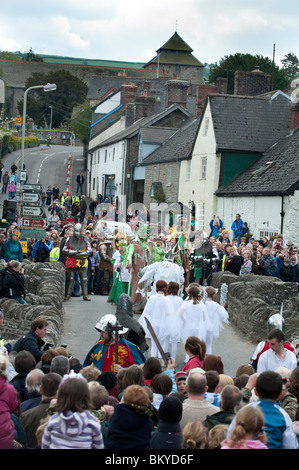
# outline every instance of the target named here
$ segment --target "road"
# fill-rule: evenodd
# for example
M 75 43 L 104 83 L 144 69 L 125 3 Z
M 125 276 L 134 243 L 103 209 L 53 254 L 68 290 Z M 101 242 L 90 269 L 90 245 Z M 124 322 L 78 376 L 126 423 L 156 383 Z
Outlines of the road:
M 28 175 L 28 183 L 32 184 L 40 182 L 45 190 L 56 183 L 61 190 L 66 188 L 67 169 L 69 156 L 71 155 L 70 184 L 71 192 L 75 190 L 75 179 L 77 174 L 84 170 L 83 147 L 58 146 L 54 145 L 48 147 L 44 145 L 33 149 L 25 149 L 24 161 Z M 107 297 L 92 295 L 92 302 L 86 302 L 79 298 L 71 298 L 65 305 L 64 325 L 61 334 L 61 344 L 67 343 L 69 351 L 82 362 L 90 348 L 99 339 L 99 334 L 94 327 L 97 321 L 104 315 L 108 313 L 115 313 L 116 307 L 107 302 Z M 233 376 L 238 366 L 243 363 L 247 363 L 256 345 L 251 343 L 232 325 L 226 325 L 219 338 L 214 340 L 212 353 L 221 356 L 227 374 Z M 4 169 L 10 173 L 10 167 L 14 161 L 19 166 L 21 154 L 19 150 L 5 156 L 2 160 L 4 164 Z M 185 355 L 183 344 L 178 345 L 177 370 L 183 366 Z M 8 197 L 0 192 L 0 206 L 3 206 L 3 201 Z
M 99 338 L 99 333 L 94 327 L 98 320 L 103 316 L 109 313 L 115 314 L 116 310 L 116 305 L 107 304 L 107 296 L 92 295 L 90 302 L 83 301 L 82 297 L 78 298 L 73 297 L 68 301 L 64 303 L 65 313 L 63 331 L 61 337 L 61 344 L 66 343 L 71 354 L 83 362 L 88 351 Z M 256 346 L 248 341 L 233 325 L 230 324 L 225 326 L 220 335 L 213 343 L 213 354 L 219 355 L 223 361 L 225 373 L 233 377 L 238 366 L 248 362 Z M 179 343 L 178 350 L 176 371 L 181 369 L 184 364 L 185 354 L 183 344 Z M 139 315 L 134 315 L 138 321 Z

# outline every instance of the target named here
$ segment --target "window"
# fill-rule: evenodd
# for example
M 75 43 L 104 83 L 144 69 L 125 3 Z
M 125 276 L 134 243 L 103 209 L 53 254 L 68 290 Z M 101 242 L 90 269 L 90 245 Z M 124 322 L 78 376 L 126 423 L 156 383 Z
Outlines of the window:
M 153 182 L 156 182 L 157 171 L 157 167 L 155 166 L 153 169 Z
M 206 117 L 204 121 L 204 126 L 203 135 L 206 136 L 207 136 L 208 132 L 209 124 L 209 117 Z
M 206 179 L 207 163 L 207 157 L 201 157 L 201 179 Z
M 99 165 L 100 159 L 100 150 L 98 150 L 97 153 L 97 162 Z
M 172 175 L 172 164 L 168 165 L 168 185 L 171 185 Z
M 106 164 L 107 160 L 107 149 L 105 149 L 105 154 L 104 161 Z
M 205 213 L 204 215 L 205 209 L 205 204 L 203 203 L 200 203 L 196 204 L 196 210 L 198 210 L 198 214 L 197 212 L 196 217 L 198 219 L 199 223 L 199 230 L 203 230 L 204 229 L 204 225 Z
M 186 172 L 186 181 L 189 181 L 190 180 L 191 166 L 191 160 L 189 160 L 187 161 Z
M 112 161 L 114 161 L 115 155 L 115 146 L 113 149 Z

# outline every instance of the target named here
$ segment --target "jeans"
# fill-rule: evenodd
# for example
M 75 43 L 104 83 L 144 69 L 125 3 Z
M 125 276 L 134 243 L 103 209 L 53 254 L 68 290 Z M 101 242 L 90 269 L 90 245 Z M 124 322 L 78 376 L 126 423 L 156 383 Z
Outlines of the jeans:
M 23 297 L 21 296 L 13 296 L 12 298 L 21 304 L 27 304 L 27 303 Z

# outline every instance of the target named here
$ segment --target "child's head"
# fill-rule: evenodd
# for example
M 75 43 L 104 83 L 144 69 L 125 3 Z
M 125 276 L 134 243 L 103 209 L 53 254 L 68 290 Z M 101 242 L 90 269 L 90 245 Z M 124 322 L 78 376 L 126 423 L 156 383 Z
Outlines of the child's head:
M 122 389 L 126 389 L 128 386 L 133 385 L 138 385 L 143 386 L 145 381 L 144 377 L 144 373 L 142 367 L 136 364 L 134 364 L 127 368 L 126 367 L 125 372 L 122 379 Z
M 194 422 L 190 422 L 186 424 L 183 430 L 183 438 L 182 449 L 194 449 L 205 448 L 207 441 L 207 429 L 199 420 Z
M 173 423 L 177 422 L 178 423 L 181 421 L 182 417 L 182 409 L 183 411 L 182 402 L 177 397 L 173 396 L 169 396 L 165 398 L 161 402 L 158 413 L 159 415 L 159 419 L 169 423 Z
M 103 406 L 109 404 L 109 394 L 105 387 L 98 382 L 94 380 L 88 382 L 88 386 L 92 403 L 93 409 L 98 410 Z
M 180 371 L 175 374 L 175 378 L 177 389 L 178 392 L 185 393 L 186 389 L 186 382 L 188 375 L 186 372 Z
M 206 348 L 206 343 L 200 340 L 198 337 L 194 336 L 190 336 L 186 339 L 185 346 L 184 345 L 185 349 L 188 355 L 188 351 L 193 355 L 198 356 L 201 361 L 205 360 Z
M 235 427 L 231 434 L 230 439 L 232 447 L 237 443 L 241 445 L 243 444 L 245 439 L 256 440 L 260 440 L 261 442 L 266 443 L 266 434 L 263 430 L 264 423 L 264 419 L 262 411 L 257 407 L 248 405 L 243 407 L 237 412 L 236 416 Z
M 212 449 L 220 448 L 221 444 L 222 441 L 225 440 L 228 428 L 228 425 L 222 424 L 218 424 L 220 425 L 216 425 L 209 431 L 208 436 L 208 446 L 211 450 Z
M 269 370 L 261 373 L 257 378 L 256 387 L 256 392 L 260 399 L 268 399 L 277 400 L 282 392 L 283 385 L 283 381 L 281 376 L 277 373 Z
M 130 406 L 134 409 L 137 414 L 141 415 L 152 416 L 152 408 L 150 404 L 149 394 L 147 392 L 142 386 L 138 385 L 130 385 L 125 389 L 123 393 L 122 402 Z
M 63 378 L 60 384 L 57 397 L 57 402 L 56 411 L 59 412 L 71 411 L 74 412 L 80 412 L 92 409 L 92 405 L 87 380 L 80 374 L 73 374 L 68 377 Z
M 156 393 L 160 394 L 165 397 L 166 396 L 170 394 L 172 389 L 173 384 L 172 383 L 172 379 L 167 375 L 163 373 L 154 376 L 151 382 L 151 386 L 153 390 L 154 393 Z

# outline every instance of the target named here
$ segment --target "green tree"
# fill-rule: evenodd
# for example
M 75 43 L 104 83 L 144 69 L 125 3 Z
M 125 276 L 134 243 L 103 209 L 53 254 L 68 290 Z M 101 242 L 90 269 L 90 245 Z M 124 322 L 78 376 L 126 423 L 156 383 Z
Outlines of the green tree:
M 5 51 L 0 50 L 0 60 L 20 60 L 19 58 L 16 54 L 11 52 Z
M 216 63 L 214 67 L 211 68 L 209 78 L 210 83 L 214 83 L 218 77 L 223 77 L 228 79 L 228 87 L 227 89 L 228 93 L 233 94 L 234 90 L 234 80 L 235 72 L 239 70 L 242 71 L 252 71 L 257 65 L 261 71 L 271 74 L 273 79 L 273 89 L 278 89 L 283 90 L 289 86 L 289 79 L 285 71 L 274 64 L 272 60 L 267 57 L 264 57 L 260 55 L 254 55 L 237 53 L 233 55 L 225 56 L 219 62 L 219 64 Z
M 90 126 L 92 117 L 92 113 L 89 101 L 87 99 L 84 103 L 78 106 L 74 109 L 73 114 L 69 122 L 68 127 L 79 137 L 83 144 L 85 150 L 87 150 L 90 136 Z
M 47 93 L 41 90 L 33 90 L 28 94 L 27 105 L 27 115 L 34 120 L 38 127 L 42 127 L 50 122 L 51 106 L 53 110 L 52 117 L 52 128 L 59 128 L 63 122 L 71 118 L 74 107 L 84 102 L 86 98 L 88 87 L 84 82 L 66 70 L 58 70 L 46 74 L 42 73 L 34 73 L 28 79 L 25 84 L 26 89 L 32 86 L 41 85 L 54 82 L 57 86 L 57 90 Z M 18 102 L 18 109 L 21 114 L 23 111 L 23 101 Z
M 299 77 L 299 60 L 296 55 L 292 52 L 290 52 L 284 56 L 285 58 L 281 60 L 283 67 L 282 67 L 285 72 L 290 80 L 291 81 L 294 79 Z

